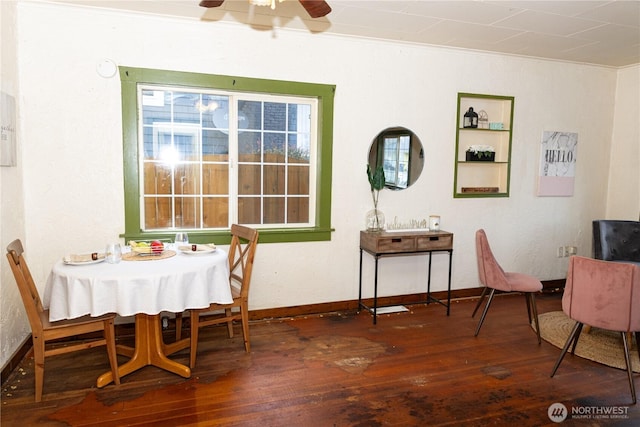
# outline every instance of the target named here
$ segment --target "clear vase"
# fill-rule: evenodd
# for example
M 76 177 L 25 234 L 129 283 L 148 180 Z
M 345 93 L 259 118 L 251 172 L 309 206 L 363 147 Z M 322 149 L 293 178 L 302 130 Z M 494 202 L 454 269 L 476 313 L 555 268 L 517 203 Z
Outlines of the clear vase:
M 373 209 L 368 211 L 366 215 L 366 231 L 380 231 L 384 230 L 385 224 L 385 218 L 384 214 L 381 210 L 377 209 Z

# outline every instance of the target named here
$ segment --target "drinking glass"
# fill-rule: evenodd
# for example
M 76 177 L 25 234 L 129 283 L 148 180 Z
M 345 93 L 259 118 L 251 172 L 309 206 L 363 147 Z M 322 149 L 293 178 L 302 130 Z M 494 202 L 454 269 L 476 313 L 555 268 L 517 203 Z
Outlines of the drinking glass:
M 189 241 L 188 234 L 184 232 L 177 232 L 175 238 L 175 244 L 176 248 L 177 248 L 184 245 L 188 245 Z
M 106 246 L 105 253 L 105 257 L 107 262 L 112 264 L 119 263 L 122 257 L 122 249 L 120 243 L 110 243 Z

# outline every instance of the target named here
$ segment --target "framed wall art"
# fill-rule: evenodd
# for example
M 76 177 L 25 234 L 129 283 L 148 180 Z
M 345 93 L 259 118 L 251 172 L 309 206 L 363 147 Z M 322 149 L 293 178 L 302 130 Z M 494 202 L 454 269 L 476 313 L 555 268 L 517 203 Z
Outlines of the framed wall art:
M 554 131 L 544 131 L 542 137 L 540 155 L 540 165 L 538 187 L 538 196 L 573 196 L 574 190 L 575 171 L 578 137 L 577 133 Z

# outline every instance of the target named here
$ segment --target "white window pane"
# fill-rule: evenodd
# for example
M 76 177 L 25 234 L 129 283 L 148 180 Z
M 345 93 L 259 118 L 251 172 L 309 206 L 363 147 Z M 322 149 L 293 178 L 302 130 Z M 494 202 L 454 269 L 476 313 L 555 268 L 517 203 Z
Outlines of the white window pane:
M 286 128 L 286 109 L 287 105 L 283 103 L 266 102 L 264 105 L 264 130 L 284 131 Z
M 307 225 L 314 217 L 312 157 L 314 149 L 312 135 L 312 104 L 306 101 L 300 102 L 293 98 L 246 94 L 225 94 L 165 87 L 161 89 L 142 88 L 140 94 L 141 156 L 143 228 L 147 230 L 221 228 L 226 228 L 233 222 L 257 225 Z M 236 156 L 238 165 L 232 164 Z

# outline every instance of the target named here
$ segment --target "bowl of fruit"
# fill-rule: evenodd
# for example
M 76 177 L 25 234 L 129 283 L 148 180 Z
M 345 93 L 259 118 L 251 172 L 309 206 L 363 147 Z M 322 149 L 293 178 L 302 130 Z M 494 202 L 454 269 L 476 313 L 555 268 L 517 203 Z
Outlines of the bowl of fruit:
M 148 256 L 161 255 L 164 251 L 164 244 L 159 240 L 152 240 L 154 241 L 147 242 L 143 241 L 139 242 L 131 241 L 129 242 L 132 252 L 144 256 Z

